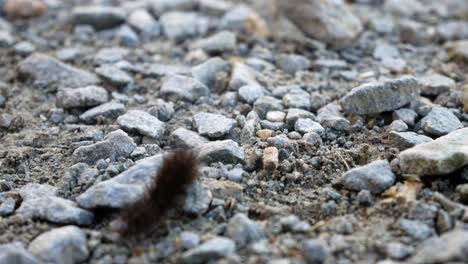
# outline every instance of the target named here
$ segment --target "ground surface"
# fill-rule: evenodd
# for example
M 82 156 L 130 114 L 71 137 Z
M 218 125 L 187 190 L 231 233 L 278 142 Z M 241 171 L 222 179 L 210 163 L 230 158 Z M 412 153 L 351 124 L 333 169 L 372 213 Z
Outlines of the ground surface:
M 99 10 L 91 15 L 115 25 L 99 30 L 78 24 L 90 23 L 90 18 L 79 20 L 73 7 L 97 5 L 86 1 L 49 1 L 49 10 L 39 18 L 2 21 L 0 43 L 0 188 L 1 195 L 0 244 L 20 241 L 39 263 L 50 255 L 53 263 L 113 263 L 287 263 L 376 263 L 380 261 L 418 263 L 467 263 L 466 240 L 455 240 L 455 230 L 467 230 L 468 215 L 463 204 L 468 200 L 468 174 L 467 131 L 461 138 L 461 162 L 434 176 L 404 175 L 392 161 L 408 146 L 391 138 L 390 131 L 410 131 L 435 139 L 468 126 L 468 113 L 464 112 L 463 95 L 467 80 L 468 45 L 451 49 L 456 41 L 468 39 L 467 5 L 451 6 L 449 1 L 429 1 L 427 5 L 404 6 L 358 1 L 346 7 L 359 19 L 362 27 L 354 42 L 338 48 L 323 38 L 301 43 L 261 36 L 263 24 L 253 30 L 245 25 L 262 23 L 252 10 L 235 12 L 238 3 L 202 1 L 201 5 L 179 5 L 158 11 L 143 1 L 102 1 L 117 8 L 117 14 Z M 163 154 L 180 145 L 195 147 L 196 153 L 213 150 L 206 142 L 232 140 L 235 151 L 224 145 L 225 152 L 205 153 L 200 188 L 188 194 L 195 200 L 185 202 L 192 210 L 178 208 L 156 231 L 134 241 L 121 240 L 108 226 L 129 198 L 109 184 L 108 201 L 92 191 L 96 184 L 109 180 L 148 157 Z M 369 113 L 353 113 L 344 97 L 355 87 L 387 78 L 394 80 L 408 74 L 414 76 L 416 81 L 389 85 L 398 89 L 405 85 L 418 90 L 406 103 L 408 95 L 396 96 L 379 92 L 393 89 L 377 84 L 375 98 L 369 90 L 355 104 Z M 353 168 L 367 165 L 376 160 L 386 160 L 393 164 L 357 174 L 369 173 L 371 179 L 355 188 L 345 181 L 345 173 Z M 425 258 L 426 241 L 448 233 L 445 243 L 453 245 L 454 251 L 441 258 Z M 79 226 L 79 230 L 66 230 L 74 239 L 57 238 L 47 242 L 34 240 L 40 235 L 67 225 Z M 113 101 L 123 106 L 114 113 L 106 108 L 89 119 L 82 116 L 88 109 Z M 63 89 L 80 89 L 92 83 L 104 88 L 104 97 L 94 90 L 77 94 L 60 94 Z M 108 134 L 120 129 L 125 136 L 112 142 L 109 148 L 102 150 L 96 144 L 109 141 Z M 138 113 L 125 122 L 117 118 L 132 110 L 140 110 L 150 113 L 146 119 L 137 119 Z M 99 76 L 83 76 L 58 62 L 52 58 Z M 436 192 L 456 203 L 455 210 L 434 198 Z M 421 121 L 439 105 L 445 108 L 427 124 Z M 58 188 L 30 197 L 28 193 L 42 185 Z M 224 30 L 232 33 L 214 41 L 197 42 Z M 75 248 L 76 256 L 52 252 L 54 248 Z M 198 122 L 194 116 L 203 112 L 220 114 Z M 182 81 L 171 86 L 168 81 L 174 73 L 184 76 Z M 423 82 L 422 78 L 435 73 L 447 78 Z M 30 64 L 24 62 L 38 53 L 49 55 Z M 182 127 L 198 133 L 181 132 L 185 137 L 176 137 L 173 131 Z M 119 152 L 115 146 L 130 142 L 130 151 Z M 189 12 L 176 17 L 161 18 L 175 10 Z M 84 193 L 91 195 L 91 206 L 79 201 Z M 118 195 L 123 195 L 123 201 L 114 206 L 107 205 Z M 208 61 L 213 65 L 203 67 L 197 74 L 193 67 Z M 151 15 L 153 20 L 138 14 L 131 18 L 136 9 Z M 108 75 L 99 73 L 107 65 L 115 71 Z M 212 244 L 199 245 L 221 237 L 229 239 Z M 274 147 L 270 164 L 265 148 Z M 78 85 L 71 84 L 70 75 L 79 77 Z M 9 254 L 8 248 L 1 248 L 0 257 Z M 165 84 L 177 91 L 164 92 Z M 294 118 L 292 109 L 297 109 L 300 119 Z M 371 111 L 373 103 L 383 111 Z M 66 206 L 60 198 L 74 201 Z M 12 196 L 14 207 L 6 208 Z M 382 178 L 391 173 L 389 184 Z M 208 59 L 219 56 L 218 64 Z M 394 113 L 405 108 L 405 114 Z M 63 103 L 68 98 L 76 103 Z M 396 198 L 405 193 L 409 198 Z M 390 100 L 390 109 L 383 109 Z M 154 132 L 163 125 L 163 132 Z M 249 64 L 248 70 L 238 68 Z

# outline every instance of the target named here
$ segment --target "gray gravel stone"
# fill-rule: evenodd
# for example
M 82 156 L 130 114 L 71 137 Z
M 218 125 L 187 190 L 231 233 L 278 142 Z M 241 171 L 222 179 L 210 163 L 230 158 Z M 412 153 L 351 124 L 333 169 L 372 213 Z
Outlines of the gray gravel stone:
M 324 240 L 320 239 L 309 239 L 304 242 L 302 246 L 302 254 L 307 264 L 320 264 L 325 263 L 325 262 L 329 255 L 330 255 L 328 246 Z
M 229 87 L 233 90 L 237 90 L 241 87 L 247 85 L 254 85 L 261 86 L 258 81 L 261 75 L 257 71 L 243 63 L 239 62 L 234 62 L 232 67 L 232 71 L 231 78 L 229 83 Z
M 401 120 L 395 120 L 388 126 L 388 130 L 391 131 L 399 132 L 403 132 L 408 130 L 408 125 L 404 122 Z
M 40 184 L 30 183 L 20 188 L 19 192 L 23 200 L 20 206 L 16 211 L 16 214 L 26 219 L 36 219 L 45 220 L 53 223 L 64 224 L 90 225 L 94 219 L 94 215 L 90 212 L 77 207 L 77 206 L 73 201 L 62 198 L 56 196 L 57 192 L 57 188 L 46 184 Z
M 145 186 L 151 182 L 152 177 L 158 170 L 162 164 L 163 156 L 161 155 L 157 155 L 137 161 L 136 164 L 127 170 L 112 178 L 94 185 L 77 197 L 77 202 L 81 207 L 90 209 L 103 207 L 106 208 L 113 208 L 117 209 L 127 207 L 142 196 L 145 190 Z
M 386 43 L 378 43 L 375 49 L 374 50 L 373 57 L 377 59 L 381 60 L 385 58 L 396 58 L 400 57 L 400 54 L 398 48 L 395 47 Z
M 148 3 L 151 9 L 151 10 L 154 14 L 159 15 L 166 12 L 176 10 L 190 10 L 196 7 L 197 2 L 193 0 L 152 0 Z
M 67 109 L 72 108 L 83 108 L 96 106 L 107 102 L 109 98 L 108 93 L 104 88 L 97 86 L 87 86 L 81 88 L 71 89 L 69 88 L 61 89 L 57 92 L 56 101 L 56 105 L 63 108 Z
M 450 42 L 446 44 L 445 45 L 446 49 L 451 56 L 453 58 L 458 59 L 464 61 L 468 61 L 468 40 L 457 40 L 459 41 Z
M 341 107 L 339 104 L 335 103 L 331 103 L 326 105 L 318 110 L 317 119 L 323 127 L 330 128 L 340 131 L 344 131 L 348 130 L 350 126 L 350 122 L 345 118 L 341 112 Z
M 138 47 L 141 43 L 140 38 L 137 34 L 133 29 L 126 25 L 123 25 L 119 30 L 117 33 L 117 38 L 119 39 L 119 43 L 125 47 L 134 48 Z
M 464 21 L 448 21 L 440 23 L 439 23 L 436 28 L 437 36 L 441 39 L 445 41 L 453 40 L 468 39 L 468 22 Z
M 186 252 L 182 256 L 182 262 L 189 264 L 197 264 L 206 263 L 210 261 L 213 261 L 219 258 L 228 256 L 235 253 L 235 243 L 230 239 L 222 237 L 215 237 Z
M 235 141 L 231 140 L 225 140 L 221 141 L 215 141 L 207 143 L 203 145 L 199 148 L 199 159 L 203 162 L 209 164 L 213 163 L 220 162 L 227 164 L 231 164 L 242 163 L 244 162 L 244 149 L 240 147 Z
M 55 228 L 36 237 L 29 245 L 28 250 L 34 255 L 46 263 L 57 264 L 71 264 L 80 263 L 84 261 L 88 258 L 89 252 L 87 244 L 86 234 L 76 226 L 64 226 L 66 227 Z
M 465 128 L 454 131 L 447 135 L 430 142 L 418 145 L 402 152 L 397 156 L 400 171 L 404 175 L 414 175 L 418 176 L 431 175 L 443 175 L 448 174 L 468 164 L 468 152 L 467 148 L 468 128 Z
M 153 17 L 147 10 L 143 8 L 139 8 L 131 12 L 127 19 L 128 24 L 134 28 L 139 32 L 152 31 L 150 30 L 156 28 L 154 27 L 159 27 L 158 23 L 157 22 Z
M 164 136 L 165 130 L 166 125 L 157 118 L 153 116 L 146 112 L 138 110 L 132 110 L 121 116 L 117 118 L 117 122 L 124 130 L 129 131 L 136 131 L 142 135 L 150 137 L 156 139 L 160 140 Z
M 290 108 L 298 108 L 306 110 L 310 110 L 311 106 L 311 98 L 309 94 L 305 92 L 292 92 L 294 93 L 289 93 L 285 95 L 282 99 L 285 106 L 285 107 Z
M 199 182 L 195 182 L 188 190 L 188 192 L 184 202 L 183 211 L 188 214 L 195 215 L 201 215 L 207 211 L 211 203 L 212 198 L 205 187 Z
M 355 168 L 350 170 L 343 175 L 343 183 L 346 189 L 357 191 L 368 190 L 374 193 L 380 193 L 387 189 L 395 183 L 396 177 L 392 170 L 389 162 L 385 160 L 378 160 L 370 163 L 370 164 L 360 167 Z
M 202 83 L 192 78 L 187 77 L 179 75 L 172 75 L 165 78 L 162 85 L 160 92 L 161 95 L 171 100 L 176 100 L 180 99 L 185 100 L 190 102 L 194 102 L 202 96 L 206 96 L 210 94 L 210 90 Z
M 236 126 L 235 120 L 231 119 L 219 114 L 205 113 L 196 113 L 193 118 L 193 123 L 194 127 L 198 130 L 198 133 L 202 136 L 206 136 L 210 138 L 216 139 L 217 138 L 221 138 L 230 133 L 232 129 Z
M 164 32 L 167 37 L 174 40 L 179 41 L 185 40 L 187 38 L 193 37 L 199 35 L 198 21 L 198 17 L 197 13 L 189 12 L 172 11 L 163 14 L 160 18 L 160 22 L 162 26 Z
M 406 19 L 402 19 L 398 21 L 400 32 L 400 40 L 405 43 L 416 45 L 424 45 L 430 43 L 432 43 L 436 35 L 436 32 L 434 28 L 426 26 L 425 24 L 412 20 Z
M 226 61 L 219 57 L 215 57 L 209 59 L 202 63 L 192 68 L 192 73 L 193 77 L 202 83 L 209 87 L 213 87 L 216 82 L 218 74 L 222 73 L 226 73 L 226 75 L 229 75 L 230 67 L 230 63 Z
M 295 126 L 295 131 L 299 132 L 303 134 L 313 132 L 313 133 L 317 133 L 319 134 L 325 131 L 325 130 L 319 123 L 307 118 L 300 118 L 296 121 Z
M 368 206 L 372 204 L 372 195 L 370 191 L 368 190 L 362 190 L 357 194 L 356 198 L 359 204 L 361 205 Z
M 387 256 L 393 259 L 397 260 L 401 260 L 411 255 L 415 252 L 414 248 L 398 242 L 391 242 L 386 246 L 386 250 Z
M 195 247 L 200 244 L 200 239 L 199 235 L 193 232 L 187 231 L 185 231 L 180 234 L 180 236 L 181 246 L 185 249 L 190 249 Z
M 71 17 L 73 24 L 78 25 L 90 25 L 97 30 L 109 29 L 117 26 L 121 24 L 125 21 L 126 15 L 124 10 L 120 8 L 116 7 L 102 6 L 81 6 L 79 7 L 75 7 L 72 11 Z
M 400 108 L 402 109 L 395 110 L 393 113 L 393 119 L 396 120 L 401 120 L 407 124 L 409 126 L 414 126 L 415 124 L 416 119 L 418 116 L 418 115 L 413 109 L 405 108 Z
M 176 147 L 182 147 L 197 148 L 208 142 L 209 140 L 201 136 L 197 133 L 195 132 L 181 127 L 175 130 L 171 133 L 171 141 L 173 146 Z
M 311 65 L 310 60 L 305 57 L 301 55 L 291 54 L 281 54 L 276 57 L 276 63 L 279 68 L 288 73 L 293 74 L 294 74 L 299 71 L 307 70 Z
M 112 118 L 116 118 L 126 112 L 126 107 L 122 104 L 113 102 L 109 102 L 95 107 L 88 110 L 82 114 L 80 115 L 80 119 L 86 122 L 92 122 L 96 121 L 99 117 Z
M 310 231 L 311 227 L 308 222 L 304 221 L 301 221 L 298 216 L 294 215 L 290 215 L 280 219 L 280 223 L 282 227 L 282 230 L 287 231 L 291 231 L 297 233 L 305 233 L 309 231 Z
M 434 235 L 434 230 L 424 223 L 420 221 L 416 220 L 400 219 L 399 223 L 399 227 L 407 234 L 413 238 L 417 240 L 425 240 L 433 235 Z
M 466 249 L 468 245 L 468 231 L 462 229 L 458 229 L 446 233 L 437 238 L 437 236 L 426 241 L 419 247 L 417 252 L 407 261 L 412 264 L 426 264 L 447 263 L 459 261 L 461 263 L 465 261 L 468 257 Z
M 71 61 L 76 60 L 81 53 L 80 48 L 70 47 L 68 48 L 63 48 L 56 51 L 55 55 L 59 60 L 64 61 Z
M 455 81 L 452 79 L 440 74 L 431 74 L 421 77 L 420 76 L 417 80 L 420 84 L 422 88 L 421 89 L 421 93 L 425 95 L 432 95 L 432 96 L 441 94 L 450 90 L 453 90 L 456 86 Z
M 265 95 L 265 91 L 264 88 L 258 85 L 246 85 L 239 88 L 238 91 L 239 98 L 247 103 L 252 104 L 259 98 Z
M 125 86 L 133 82 L 133 78 L 127 73 L 124 71 L 113 65 L 104 65 L 95 69 L 96 74 L 103 79 L 113 85 L 120 86 Z
M 264 118 L 265 117 L 267 112 L 274 111 L 281 111 L 283 110 L 283 106 L 281 100 L 279 100 L 273 97 L 269 96 L 264 96 L 259 98 L 258 98 L 253 105 L 253 109 L 256 111 L 260 118 Z
M 0 194 L 0 216 L 4 217 L 10 215 L 14 213 L 17 206 L 20 203 L 21 199 L 18 193 L 12 192 L 3 192 L 1 193 Z
M 157 99 L 154 106 L 149 109 L 148 112 L 152 115 L 156 117 L 160 120 L 164 122 L 165 122 L 169 121 L 172 117 L 175 111 L 174 108 L 174 104 L 171 102 L 165 102 L 164 100 L 158 99 Z
M 35 84 L 41 87 L 51 86 L 77 88 L 99 83 L 97 76 L 87 71 L 79 69 L 61 62 L 47 55 L 39 53 L 34 53 L 29 56 L 18 64 L 18 70 L 20 74 L 34 81 Z
M 417 145 L 425 143 L 432 141 L 432 138 L 412 132 L 396 132 L 392 131 L 391 133 L 390 131 L 388 138 L 392 146 L 396 147 L 401 151 L 406 149 L 411 148 Z
M 317 59 L 319 60 L 315 60 L 312 64 L 312 67 L 315 69 L 322 69 L 341 70 L 349 68 L 346 62 L 346 61 L 334 59 Z
M 94 59 L 95 64 L 99 65 L 106 64 L 113 64 L 125 59 L 125 57 L 129 54 L 129 50 L 128 50 L 124 48 L 115 47 L 112 47 L 108 48 L 104 48 L 98 51 L 95 56 Z
M 190 47 L 192 49 L 201 49 L 209 53 L 218 53 L 227 52 L 235 50 L 237 45 L 236 34 L 229 31 L 221 31 L 209 37 L 195 41 Z
M 363 27 L 358 17 L 355 16 L 345 3 L 338 1 L 333 1 L 329 0 L 325 1 L 305 0 L 294 0 L 292 1 L 280 1 L 278 7 L 279 10 L 301 30 L 308 36 L 317 39 L 337 48 L 341 47 L 345 47 L 351 44 L 363 29 Z
M 244 214 L 239 213 L 230 219 L 229 223 L 226 229 L 226 235 L 235 241 L 237 247 L 241 248 L 253 242 L 255 242 L 265 238 L 265 234 L 263 228 L 261 227 L 255 222 L 251 220 Z
M 40 261 L 24 248 L 24 246 L 19 242 L 10 242 L 12 243 L 4 244 L 0 245 L 0 263 L 11 264 L 40 264 Z
M 75 150 L 72 155 L 74 162 L 82 162 L 90 165 L 95 164 L 98 160 L 110 158 L 112 161 L 116 160 L 120 157 L 128 157 L 133 151 L 136 147 L 136 145 L 130 137 L 124 132 L 119 130 L 109 133 L 105 140 L 89 145 L 80 147 Z
M 12 46 L 15 42 L 15 38 L 13 37 L 9 31 L 4 30 L 0 30 L 0 47 L 5 48 Z
M 437 106 L 432 108 L 432 109 L 421 121 L 421 128 L 427 133 L 431 135 L 438 136 L 442 136 L 447 134 L 458 129 L 463 128 L 463 124 L 460 121 L 449 109 L 442 107 Z
M 399 79 L 368 83 L 355 88 L 340 100 L 341 105 L 346 112 L 359 115 L 376 114 L 397 109 L 411 102 L 414 98 L 418 96 L 420 90 L 420 86 L 414 78 L 410 77 L 403 77 Z
M 301 109 L 291 108 L 287 110 L 286 120 L 286 124 L 288 128 L 290 130 L 294 128 L 296 121 L 301 118 L 312 119 L 316 118 L 314 116 L 311 112 Z
M 311 144 L 315 146 L 319 146 L 322 145 L 322 140 L 319 134 L 318 134 L 314 132 L 310 132 L 305 134 L 304 135 L 302 139 L 309 144 Z
M 32 43 L 25 41 L 24 41 L 16 44 L 13 48 L 17 54 L 24 56 L 30 55 L 32 53 L 36 50 L 36 48 Z
M 254 14 L 256 14 L 254 11 L 247 6 L 243 4 L 239 4 L 227 12 L 225 13 L 220 22 L 221 24 L 221 28 L 230 30 L 239 31 L 244 31 L 248 18 Z

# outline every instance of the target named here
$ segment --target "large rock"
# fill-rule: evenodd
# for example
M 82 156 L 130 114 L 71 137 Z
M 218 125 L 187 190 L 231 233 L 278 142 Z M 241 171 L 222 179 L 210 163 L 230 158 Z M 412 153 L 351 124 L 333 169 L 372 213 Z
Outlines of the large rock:
M 75 88 L 82 87 L 99 83 L 99 80 L 97 76 L 89 72 L 63 63 L 47 55 L 39 53 L 34 53 L 19 63 L 18 67 L 18 71 L 21 75 L 34 81 L 35 84 L 42 87 L 50 86 Z
M 345 173 L 343 177 L 343 181 L 345 188 L 356 191 L 367 190 L 371 191 L 373 193 L 380 193 L 392 186 L 396 179 L 396 178 L 388 161 L 384 160 L 379 160 L 371 163 L 365 166 L 360 167 L 352 169 Z
M 64 227 L 56 228 L 42 234 L 35 238 L 29 245 L 28 250 L 33 254 L 46 263 L 59 264 L 71 264 L 80 263 L 84 261 L 88 258 L 89 252 L 87 245 L 86 235 L 82 230 L 75 226 L 66 226 Z
M 148 185 L 154 180 L 154 176 L 161 167 L 163 160 L 163 154 L 153 156 L 140 160 L 132 167 L 109 180 L 103 181 L 93 186 L 77 197 L 77 202 L 81 207 L 93 209 L 104 208 L 122 209 L 127 207 L 143 196 Z M 198 183 L 194 183 L 189 189 L 182 208 L 184 212 L 192 214 L 200 214 L 206 211 L 211 201 L 208 191 L 203 186 Z
M 20 242 L 14 242 L 6 244 L 0 245 L 0 263 L 11 264 L 40 264 L 39 260 L 33 256 L 30 252 L 28 252 Z
M 449 263 L 464 263 L 468 258 L 468 231 L 460 229 L 457 229 L 444 234 L 439 237 L 435 237 L 424 242 L 417 251 L 407 262 L 410 264 L 424 264 Z
M 340 101 L 343 110 L 351 114 L 361 115 L 374 114 L 390 111 L 400 108 L 409 103 L 420 94 L 420 86 L 414 77 L 402 77 L 402 78 L 393 80 L 386 80 L 377 82 L 367 83 L 353 89 L 344 97 Z
M 118 175 L 108 180 L 99 183 L 91 187 L 79 196 L 77 197 L 77 201 L 80 206 L 84 208 L 98 208 L 102 207 L 107 208 L 124 208 L 131 204 L 142 196 L 145 190 L 145 186 L 151 182 L 152 177 L 158 170 L 162 164 L 163 156 L 161 155 L 157 155 L 140 160 L 132 167 Z
M 465 128 L 454 131 L 447 135 L 430 142 L 418 145 L 402 152 L 397 156 L 400 172 L 404 175 L 414 175 L 418 176 L 431 175 L 442 175 L 450 173 L 468 164 L 468 128 Z
M 309 37 L 322 41 L 334 47 L 344 47 L 350 45 L 358 36 L 362 32 L 363 27 L 360 21 L 342 1 L 324 0 L 319 1 L 315 0 L 292 0 L 286 1 L 278 0 L 277 7 L 283 16 L 287 18 L 291 21 L 302 31 Z
M 75 202 L 63 198 L 57 197 L 57 188 L 46 184 L 38 184 L 30 183 L 20 189 L 19 192 L 23 200 L 20 207 L 16 210 L 16 214 L 26 219 L 38 219 L 60 224 L 67 224 L 88 225 L 92 223 L 94 219 L 94 215 L 90 212 L 77 207 Z

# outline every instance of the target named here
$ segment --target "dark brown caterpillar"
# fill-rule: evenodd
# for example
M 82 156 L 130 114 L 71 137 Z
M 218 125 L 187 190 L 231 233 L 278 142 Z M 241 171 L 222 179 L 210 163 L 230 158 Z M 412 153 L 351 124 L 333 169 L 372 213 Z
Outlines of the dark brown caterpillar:
M 121 214 L 118 220 L 114 221 L 111 225 L 116 230 L 124 237 L 135 237 L 154 228 L 160 223 L 170 210 L 179 205 L 185 197 L 188 189 L 197 178 L 199 174 L 199 164 L 197 159 L 192 151 L 183 149 L 178 149 L 168 155 L 164 160 L 160 168 L 142 198 L 138 200 L 124 210 Z

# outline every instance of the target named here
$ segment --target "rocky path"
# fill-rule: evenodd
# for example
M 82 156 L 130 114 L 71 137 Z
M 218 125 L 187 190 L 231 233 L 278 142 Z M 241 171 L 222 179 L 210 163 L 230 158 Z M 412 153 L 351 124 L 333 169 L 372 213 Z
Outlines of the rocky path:
M 0 263 L 18 264 L 131 263 L 258 263 L 277 264 L 354 263 L 407 264 L 468 263 L 468 21 L 468 3 L 464 0 L 291 0 L 287 1 L 183 0 L 43 0 L 0 0 L 2 8 L 0 23 Z M 150 232 L 136 239 L 122 239 L 110 224 L 124 208 L 142 196 L 169 151 L 178 148 L 192 148 L 201 162 L 200 178 L 191 186 L 184 201 Z

